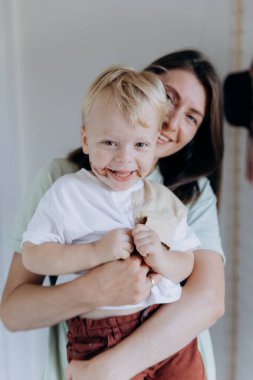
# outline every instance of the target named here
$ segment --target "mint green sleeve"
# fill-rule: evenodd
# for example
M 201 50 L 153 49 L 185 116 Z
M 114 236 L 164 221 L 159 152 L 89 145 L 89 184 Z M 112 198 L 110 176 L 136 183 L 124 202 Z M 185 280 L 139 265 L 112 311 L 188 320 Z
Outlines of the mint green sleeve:
M 50 187 L 54 181 L 63 175 L 74 172 L 78 170 L 77 166 L 66 159 L 55 159 L 40 169 L 29 188 L 28 192 L 25 196 L 20 209 L 12 232 L 9 239 L 9 246 L 16 252 L 21 252 L 21 248 L 22 236 L 26 229 L 29 222 L 35 211 L 40 200 L 44 194 Z
M 210 184 L 208 179 L 204 178 L 199 180 L 200 196 L 196 202 L 192 204 L 188 207 L 188 222 L 190 226 L 194 231 L 198 237 L 201 242 L 199 249 L 207 250 L 211 250 L 215 251 L 221 255 L 225 262 L 225 259 L 220 237 L 218 216 L 217 213 L 216 198 L 213 192 Z
M 63 175 L 75 172 L 79 169 L 77 166 L 66 159 L 55 159 L 40 169 L 34 179 L 22 203 L 13 231 L 9 240 L 10 246 L 15 252 L 21 252 L 21 245 L 23 233 L 24 233 L 30 220 L 34 213 L 40 200 L 44 194 L 57 179 Z M 63 322 L 49 329 L 49 339 L 48 354 L 46 360 L 44 372 L 43 376 L 43 380 L 56 380 L 63 379 L 67 364 L 66 353 L 66 347 L 67 341 L 66 336 L 67 328 L 66 323 Z
M 225 259 L 220 238 L 218 217 L 217 212 L 216 199 L 208 179 L 204 178 L 198 181 L 200 192 L 200 196 L 197 201 L 188 207 L 188 222 L 189 224 L 196 234 L 201 242 L 200 249 L 207 250 L 212 250 L 220 254 L 225 264 Z M 216 380 L 216 374 L 215 361 L 212 343 L 209 330 L 207 330 L 198 335 L 198 348 L 201 353 L 205 369 L 206 376 L 208 380 Z

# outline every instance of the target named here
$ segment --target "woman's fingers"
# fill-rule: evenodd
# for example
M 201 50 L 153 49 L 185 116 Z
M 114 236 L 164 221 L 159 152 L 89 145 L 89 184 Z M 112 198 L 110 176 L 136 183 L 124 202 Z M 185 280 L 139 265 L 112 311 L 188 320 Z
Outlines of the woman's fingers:
M 159 284 L 160 280 L 161 282 L 162 276 L 160 274 L 153 272 L 149 272 L 147 275 L 147 277 L 151 283 L 151 288 L 155 285 Z
M 134 256 L 132 256 L 124 260 L 117 260 L 100 266 L 89 271 L 87 275 L 90 279 L 90 285 L 89 290 L 92 294 L 96 294 L 97 307 L 101 306 L 110 305 L 115 306 L 138 303 L 145 299 L 149 293 L 150 289 L 146 276 L 150 268 L 142 262 L 141 258 Z

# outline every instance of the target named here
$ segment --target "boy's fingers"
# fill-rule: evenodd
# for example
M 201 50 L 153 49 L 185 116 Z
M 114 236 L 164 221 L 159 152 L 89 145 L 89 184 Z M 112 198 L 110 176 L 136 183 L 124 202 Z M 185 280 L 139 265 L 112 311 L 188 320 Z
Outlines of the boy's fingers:
M 150 236 L 149 232 L 145 231 L 141 231 L 137 233 L 133 236 L 134 238 L 135 243 L 136 241 L 140 241 L 140 240 L 149 238 Z
M 137 224 L 133 229 L 132 231 L 133 235 L 140 232 L 145 231 L 150 231 L 149 227 L 148 227 L 145 225 L 141 224 Z

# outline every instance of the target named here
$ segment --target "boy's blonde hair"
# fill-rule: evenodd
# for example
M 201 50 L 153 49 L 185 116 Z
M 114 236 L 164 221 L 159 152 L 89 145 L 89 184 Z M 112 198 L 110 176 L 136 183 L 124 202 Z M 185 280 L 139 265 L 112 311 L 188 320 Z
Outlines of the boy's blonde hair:
M 120 65 L 115 65 L 109 67 L 96 78 L 90 86 L 87 93 L 82 106 L 82 122 L 85 127 L 85 121 L 92 107 L 99 96 L 105 96 L 109 95 L 116 103 L 123 115 L 129 119 L 134 126 L 137 122 L 143 126 L 147 126 L 147 122 L 143 118 L 142 114 L 143 110 L 143 105 L 146 104 L 153 108 L 157 115 L 158 123 L 160 128 L 165 118 L 166 112 L 166 94 L 162 83 L 156 75 L 147 71 L 138 72 L 131 68 Z

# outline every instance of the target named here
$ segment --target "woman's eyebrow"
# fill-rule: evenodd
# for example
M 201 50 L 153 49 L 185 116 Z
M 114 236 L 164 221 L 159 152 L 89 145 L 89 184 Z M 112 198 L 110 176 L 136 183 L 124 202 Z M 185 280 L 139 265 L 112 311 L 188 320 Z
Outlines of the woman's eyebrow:
M 198 115 L 203 119 L 204 119 L 204 114 L 198 110 L 194 108 L 192 108 L 191 107 L 190 112 L 194 113 Z
M 173 93 L 173 94 L 177 100 L 180 100 L 181 99 L 180 95 L 175 88 L 165 84 L 164 87 L 166 92 L 166 90 L 168 90 Z
M 204 117 L 203 113 L 194 108 L 190 108 L 190 110 L 189 111 L 198 115 L 203 119 L 204 119 Z
M 166 92 L 166 90 L 171 91 L 173 95 L 176 99 L 180 101 L 181 99 L 180 93 L 173 87 L 170 86 L 165 84 L 164 87 Z M 198 115 L 203 119 L 204 119 L 204 114 L 200 111 L 198 109 L 192 108 L 191 107 L 190 112 L 192 112 Z

